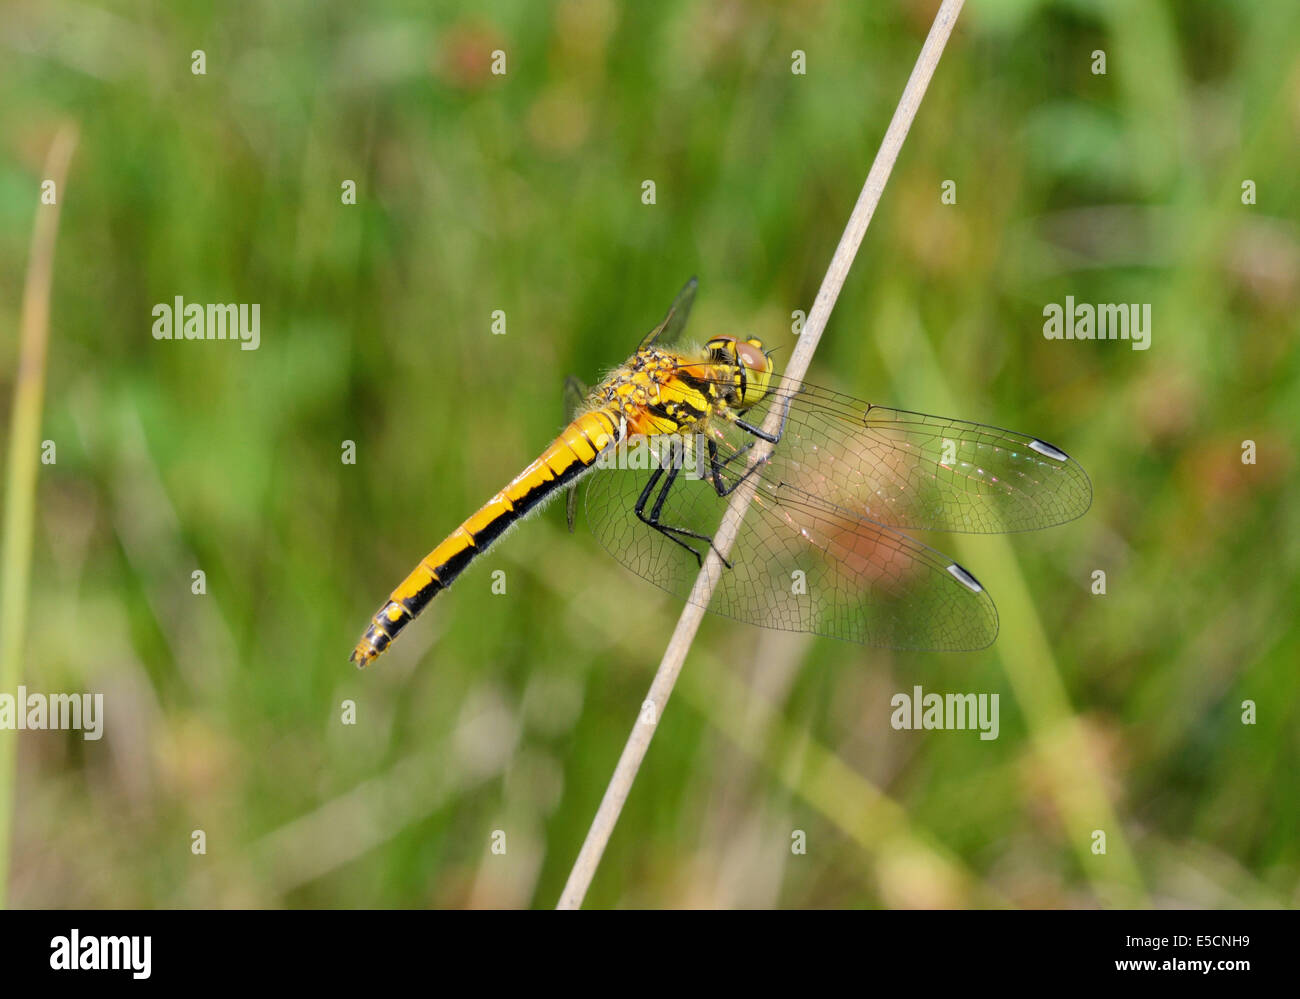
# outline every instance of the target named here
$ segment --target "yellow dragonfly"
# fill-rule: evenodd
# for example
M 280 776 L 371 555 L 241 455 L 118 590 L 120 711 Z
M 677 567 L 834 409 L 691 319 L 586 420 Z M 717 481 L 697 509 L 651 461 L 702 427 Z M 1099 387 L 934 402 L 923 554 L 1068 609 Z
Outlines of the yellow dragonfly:
M 1091 506 L 1091 484 L 1084 470 L 1060 448 L 1023 433 L 875 405 L 776 374 L 760 340 L 720 335 L 692 348 L 683 335 L 697 286 L 693 278 L 627 362 L 613 370 L 590 392 L 572 378 L 565 388 L 570 421 L 542 454 L 420 561 L 374 616 L 350 657 L 361 668 L 373 662 L 420 612 L 513 524 L 565 490 L 573 529 L 577 481 L 590 473 L 584 506 L 594 534 L 612 555 L 645 579 L 686 599 L 702 566 L 729 494 L 752 475 L 757 488 L 738 537 L 719 573 L 708 610 L 759 626 L 815 633 L 876 647 L 970 651 L 990 645 L 999 630 L 995 605 L 976 577 L 953 560 L 902 532 L 910 530 L 982 533 L 1013 533 L 1066 523 Z M 779 429 L 772 435 L 761 429 L 770 407 L 781 407 Z M 749 457 L 758 439 L 774 444 L 766 460 Z

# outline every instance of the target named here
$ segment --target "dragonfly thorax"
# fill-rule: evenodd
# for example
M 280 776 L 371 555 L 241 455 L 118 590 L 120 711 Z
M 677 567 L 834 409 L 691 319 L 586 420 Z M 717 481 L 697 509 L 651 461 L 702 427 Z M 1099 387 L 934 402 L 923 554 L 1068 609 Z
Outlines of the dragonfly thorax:
M 595 397 L 626 429 L 627 433 L 649 436 L 695 432 L 709 418 L 743 408 L 741 386 L 752 384 L 752 376 L 745 374 L 736 362 L 715 360 L 710 351 L 684 353 L 652 347 L 638 351 L 623 365 L 611 372 L 596 390 Z

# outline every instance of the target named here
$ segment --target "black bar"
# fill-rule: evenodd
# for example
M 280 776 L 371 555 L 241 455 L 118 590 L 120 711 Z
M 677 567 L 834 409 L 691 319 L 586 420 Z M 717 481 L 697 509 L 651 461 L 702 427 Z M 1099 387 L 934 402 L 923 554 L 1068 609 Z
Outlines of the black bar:
M 777 970 L 805 976 L 809 992 L 829 990 L 831 981 L 856 984 L 852 991 L 929 994 L 936 985 L 994 988 L 1009 984 L 1051 988 L 1127 982 L 1135 986 L 1207 984 L 1217 991 L 1295 982 L 1295 938 L 1300 921 L 1291 911 L 896 912 L 662 913 L 629 912 L 467 912 L 13 911 L 0 914 L 0 960 L 6 984 L 97 986 L 101 983 L 220 986 L 246 984 L 373 988 L 393 974 L 409 974 L 432 989 L 495 986 L 514 978 L 537 990 L 593 983 L 592 973 L 622 966 L 625 980 L 687 975 L 697 981 L 769 983 Z M 72 961 L 75 930 L 77 965 L 118 957 L 119 970 L 52 967 Z

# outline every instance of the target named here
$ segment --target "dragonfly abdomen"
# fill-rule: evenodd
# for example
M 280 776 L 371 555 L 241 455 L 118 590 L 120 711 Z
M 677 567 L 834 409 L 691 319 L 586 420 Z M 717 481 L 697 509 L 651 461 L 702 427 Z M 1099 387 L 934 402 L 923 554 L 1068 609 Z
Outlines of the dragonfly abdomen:
M 600 452 L 621 438 L 625 426 L 611 409 L 599 409 L 577 416 L 542 454 L 428 554 L 390 596 L 373 618 L 350 658 L 363 668 L 385 651 L 400 632 L 438 594 L 512 526 L 591 468 Z

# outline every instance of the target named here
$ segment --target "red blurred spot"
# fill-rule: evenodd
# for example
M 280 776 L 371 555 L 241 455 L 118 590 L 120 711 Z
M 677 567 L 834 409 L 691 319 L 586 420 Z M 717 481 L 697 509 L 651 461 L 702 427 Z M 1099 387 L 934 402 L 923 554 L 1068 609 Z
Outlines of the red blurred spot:
M 463 21 L 449 28 L 442 38 L 437 59 L 436 74 L 444 83 L 467 91 L 483 88 L 492 78 L 491 70 L 494 50 L 507 51 L 504 36 L 492 26 L 479 21 Z

